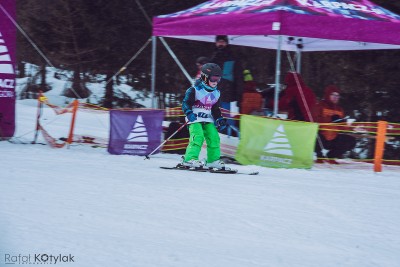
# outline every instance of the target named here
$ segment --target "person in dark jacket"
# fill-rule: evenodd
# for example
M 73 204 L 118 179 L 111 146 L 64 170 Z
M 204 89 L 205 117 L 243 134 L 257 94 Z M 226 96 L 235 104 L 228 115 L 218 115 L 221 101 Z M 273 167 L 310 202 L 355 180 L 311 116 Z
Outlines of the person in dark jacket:
M 230 48 L 229 43 L 228 36 L 224 35 L 216 35 L 216 47 L 214 52 L 210 59 L 212 63 L 215 63 L 221 67 L 223 72 L 221 81 L 218 86 L 220 91 L 224 92 L 221 97 L 221 107 L 228 110 L 232 110 L 231 105 L 236 104 L 239 108 L 241 101 L 242 97 L 243 85 L 243 69 L 240 60 L 233 53 Z
M 295 72 L 288 72 L 285 77 L 284 82 L 286 88 L 280 93 L 279 98 L 278 107 L 279 111 L 286 111 L 288 114 L 288 119 L 293 120 L 313 122 L 312 114 L 312 110 L 316 104 L 317 101 L 314 92 L 306 85 L 301 76 L 301 75 Z M 273 110 L 274 103 L 274 99 L 270 98 L 268 102 L 266 107 Z
M 351 150 L 355 147 L 356 141 L 354 137 L 347 134 L 340 133 L 338 127 L 336 130 L 335 126 L 331 126 L 326 130 L 321 130 L 318 135 L 319 137 L 316 143 L 317 164 L 326 161 L 332 164 L 338 164 L 335 158 L 341 158 L 345 152 Z M 315 106 L 313 111 L 315 122 L 324 123 L 336 123 L 344 121 L 345 113 L 343 109 L 339 104 L 341 90 L 333 85 L 331 85 L 326 87 L 323 99 Z M 328 150 L 326 157 L 329 158 L 325 160 L 323 156 L 322 149 Z

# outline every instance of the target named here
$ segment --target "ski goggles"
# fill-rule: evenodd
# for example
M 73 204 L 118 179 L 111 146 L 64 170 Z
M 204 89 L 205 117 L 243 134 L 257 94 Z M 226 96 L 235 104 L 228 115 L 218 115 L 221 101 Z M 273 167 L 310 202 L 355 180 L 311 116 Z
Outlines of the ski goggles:
M 209 79 L 210 82 L 220 82 L 221 78 L 221 76 L 210 76 Z

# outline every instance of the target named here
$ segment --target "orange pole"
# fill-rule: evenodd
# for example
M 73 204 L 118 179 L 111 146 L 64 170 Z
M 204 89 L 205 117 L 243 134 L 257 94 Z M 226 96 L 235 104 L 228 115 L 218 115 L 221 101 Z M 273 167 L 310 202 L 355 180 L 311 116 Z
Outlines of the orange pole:
M 378 126 L 376 140 L 374 158 L 374 171 L 377 172 L 382 172 L 382 160 L 384 152 L 384 148 L 386 136 L 387 124 L 389 124 L 385 121 L 378 121 Z
M 73 107 L 73 111 L 71 124 L 69 134 L 67 141 L 68 145 L 72 143 L 73 138 L 73 134 L 75 123 L 76 115 L 79 103 L 77 99 L 75 99 L 74 102 Z

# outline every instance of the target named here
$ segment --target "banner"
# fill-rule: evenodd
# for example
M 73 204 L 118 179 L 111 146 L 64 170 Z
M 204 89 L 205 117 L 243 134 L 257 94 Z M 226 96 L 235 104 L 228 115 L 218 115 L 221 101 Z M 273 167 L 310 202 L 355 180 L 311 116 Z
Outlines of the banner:
M 235 159 L 240 163 L 246 165 L 256 165 L 277 168 L 311 168 L 313 164 L 314 147 L 316 140 L 318 128 L 318 124 L 314 123 L 285 121 L 264 118 L 248 115 L 243 115 L 240 120 L 241 138 Z
M 15 127 L 15 103 L 16 99 L 15 94 L 15 69 L 14 71 L 15 62 L 16 29 L 9 17 L 15 19 L 15 0 L 1 0 L 0 3 L 0 74 L 0 139 L 12 137 L 14 135 Z
M 162 134 L 162 124 L 164 116 L 164 110 L 132 111 L 110 110 L 110 135 L 108 149 L 108 153 L 112 154 L 148 155 L 161 144 Z

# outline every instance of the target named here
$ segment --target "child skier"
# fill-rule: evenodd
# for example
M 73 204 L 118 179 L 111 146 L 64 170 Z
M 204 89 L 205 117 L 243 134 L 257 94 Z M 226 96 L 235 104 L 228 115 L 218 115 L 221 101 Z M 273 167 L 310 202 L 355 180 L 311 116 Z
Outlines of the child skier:
M 182 105 L 182 109 L 188 122 L 189 133 L 190 135 L 189 144 L 182 162 L 180 166 L 184 168 L 191 168 L 196 169 L 205 167 L 211 169 L 225 169 L 224 163 L 220 159 L 220 140 L 217 129 L 220 131 L 227 127 L 227 120 L 222 117 L 220 109 L 220 92 L 217 88 L 217 85 L 221 79 L 222 71 L 220 67 L 214 63 L 207 63 L 202 66 L 200 78 L 196 80 L 194 85 L 187 90 Z M 199 161 L 199 155 L 205 139 L 207 146 L 207 158 L 206 162 Z

